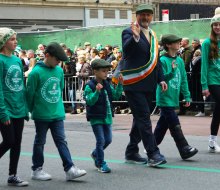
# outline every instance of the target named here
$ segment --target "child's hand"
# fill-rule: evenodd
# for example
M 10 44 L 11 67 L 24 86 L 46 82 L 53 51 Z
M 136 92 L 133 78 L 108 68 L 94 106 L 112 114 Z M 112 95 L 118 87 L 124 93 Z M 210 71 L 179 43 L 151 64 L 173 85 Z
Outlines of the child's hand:
M 190 106 L 190 102 L 186 102 L 183 106 L 185 107 L 189 107 Z
M 174 71 L 177 67 L 177 64 L 175 62 L 177 61 L 173 60 L 172 63 L 172 68 Z
M 208 97 L 210 94 L 209 90 L 203 90 L 202 93 L 205 97 Z
M 100 91 L 103 87 L 103 85 L 99 83 L 96 85 L 96 90 L 100 92 Z
M 121 84 L 123 84 L 123 78 L 122 74 L 120 74 L 118 79 Z
M 161 87 L 163 92 L 165 92 L 168 88 L 168 87 L 165 81 L 161 81 L 160 84 Z

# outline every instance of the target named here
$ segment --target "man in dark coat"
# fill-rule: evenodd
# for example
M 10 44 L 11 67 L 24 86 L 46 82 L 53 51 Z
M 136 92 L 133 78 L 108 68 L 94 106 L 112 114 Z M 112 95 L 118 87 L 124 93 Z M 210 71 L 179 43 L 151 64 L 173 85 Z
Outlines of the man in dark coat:
M 152 5 L 146 4 L 142 4 L 137 7 L 136 14 L 137 21 L 134 23 L 132 22 L 130 27 L 124 30 L 122 34 L 123 57 L 124 61 L 123 68 L 121 72 L 123 76 L 123 85 L 126 97 L 133 115 L 133 122 L 130 134 L 130 141 L 126 149 L 125 156 L 126 162 L 142 164 L 148 163 L 149 166 L 155 166 L 166 163 L 165 157 L 160 152 L 157 146 L 152 130 L 152 126 L 150 118 L 150 110 L 149 108 L 152 101 L 152 96 L 157 84 L 160 84 L 163 90 L 167 90 L 167 85 L 164 81 L 164 77 L 158 60 L 159 51 L 158 50 L 158 42 L 156 38 L 156 34 L 148 27 L 153 18 L 153 9 Z M 139 151 L 138 144 L 141 140 L 147 153 L 148 160 L 140 156 Z

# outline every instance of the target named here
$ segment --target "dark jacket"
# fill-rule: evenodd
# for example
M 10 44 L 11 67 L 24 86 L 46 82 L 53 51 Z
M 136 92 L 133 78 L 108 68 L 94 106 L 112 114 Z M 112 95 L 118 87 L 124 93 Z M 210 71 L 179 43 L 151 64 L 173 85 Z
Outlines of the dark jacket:
M 133 34 L 130 28 L 126 28 L 122 33 L 122 40 L 123 56 L 123 60 L 124 62 L 122 70 L 133 69 L 143 66 L 149 61 L 150 57 L 150 45 L 143 32 L 140 33 L 140 38 L 139 42 L 136 42 L 133 37 Z M 152 73 L 142 80 L 136 83 L 128 85 L 124 85 L 124 90 L 127 91 L 134 91 L 132 90 L 138 91 L 142 91 L 151 92 L 156 89 L 156 84 L 162 81 L 164 81 L 164 76 L 158 59 L 158 62 Z
M 192 59 L 191 54 L 192 56 L 192 46 L 190 46 L 188 47 L 183 49 L 182 54 L 181 56 L 184 61 L 185 65 L 186 72 L 189 72 L 190 70 L 190 63 Z
M 104 89 L 107 91 L 111 108 L 112 112 L 112 116 L 114 117 L 112 102 L 113 100 L 111 88 L 109 82 L 106 80 L 104 80 L 103 83 L 103 89 L 102 87 L 101 92 L 99 95 L 98 101 L 92 106 L 86 105 L 86 113 L 88 122 L 91 119 L 105 119 L 107 115 L 107 105 L 106 98 L 107 98 L 105 94 Z M 92 79 L 85 85 L 89 85 L 89 86 L 94 93 L 96 89 L 97 81 L 93 79 Z
M 82 85 L 83 86 L 82 89 L 84 89 L 85 84 L 89 81 L 89 77 L 92 76 L 92 69 L 89 63 L 85 62 L 85 64 L 84 62 L 79 72 L 79 76 L 78 76 L 80 80 L 79 81 L 79 87 L 80 89 Z

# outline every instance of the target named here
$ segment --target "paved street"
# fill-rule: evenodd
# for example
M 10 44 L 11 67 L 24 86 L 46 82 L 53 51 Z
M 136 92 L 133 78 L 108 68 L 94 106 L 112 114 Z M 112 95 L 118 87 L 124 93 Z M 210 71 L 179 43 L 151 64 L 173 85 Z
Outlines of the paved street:
M 87 169 L 87 175 L 72 182 L 65 182 L 65 174 L 63 170 L 61 160 L 59 157 L 58 152 L 52 140 L 50 132 L 48 135 L 47 143 L 45 147 L 45 159 L 44 170 L 51 174 L 54 178 L 50 181 L 43 182 L 39 181 L 34 181 L 30 179 L 31 167 L 31 160 L 33 140 L 35 131 L 33 121 L 29 121 L 25 126 L 23 138 L 21 159 L 19 165 L 19 175 L 24 179 L 29 181 L 29 186 L 23 189 L 38 190 L 36 189 L 59 190 L 68 190 L 72 189 L 89 190 L 94 189 L 99 190 L 103 189 L 108 190 L 134 190 L 138 189 L 171 190 L 196 190 L 194 189 L 206 190 L 211 188 L 212 190 L 219 189 L 218 182 L 220 175 L 220 154 L 211 154 L 207 152 L 209 129 L 211 118 L 209 117 L 198 118 L 189 116 L 180 117 L 182 127 L 187 139 L 192 146 L 196 146 L 200 151 L 193 159 L 183 162 L 180 158 L 172 138 L 168 133 L 160 147 L 161 152 L 166 156 L 168 163 L 162 167 L 157 169 L 148 167 L 144 165 L 133 165 L 124 163 L 124 152 L 129 138 L 128 136 L 131 125 L 132 119 L 131 115 L 118 115 L 114 118 L 113 137 L 113 142 L 105 152 L 107 162 L 112 169 L 112 173 L 108 174 L 102 174 L 97 172 L 89 155 L 95 144 L 95 139 L 90 127 L 85 118 L 85 115 L 68 115 L 65 122 L 66 134 L 69 147 L 76 165 L 80 168 Z M 12 189 L 6 185 L 6 181 L 8 174 L 8 154 L 0 159 L 0 190 Z M 153 126 L 155 126 L 158 116 L 153 116 L 152 119 Z M 140 143 L 140 152 L 144 157 L 143 147 Z

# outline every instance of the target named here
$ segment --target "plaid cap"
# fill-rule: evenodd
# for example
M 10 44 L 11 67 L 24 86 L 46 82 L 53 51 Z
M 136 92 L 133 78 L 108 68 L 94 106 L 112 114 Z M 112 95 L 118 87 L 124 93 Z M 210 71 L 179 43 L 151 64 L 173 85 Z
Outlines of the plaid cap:
M 182 40 L 183 39 L 173 34 L 165 34 L 167 35 L 163 35 L 161 39 L 161 43 L 164 45 L 165 44 L 169 44 L 177 42 Z
M 109 68 L 113 66 L 108 62 L 102 59 L 96 59 L 92 61 L 91 65 L 92 69 L 107 68 Z
M 46 48 L 45 53 L 49 53 L 50 55 L 55 57 L 59 59 L 60 61 L 64 61 L 68 60 L 68 58 L 62 47 L 56 42 L 51 42 Z

